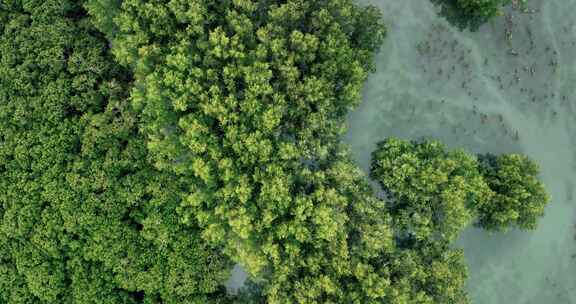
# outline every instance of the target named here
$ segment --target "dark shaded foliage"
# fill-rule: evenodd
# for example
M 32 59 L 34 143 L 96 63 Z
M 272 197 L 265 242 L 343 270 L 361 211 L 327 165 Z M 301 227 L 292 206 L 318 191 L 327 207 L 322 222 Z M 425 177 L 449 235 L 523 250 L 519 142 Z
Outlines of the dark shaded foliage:
M 538 180 L 539 169 L 537 164 L 525 155 L 514 154 L 494 156 L 489 154 L 480 156 L 481 164 L 481 171 L 488 185 L 495 193 L 494 197 L 488 202 L 479 207 L 479 216 L 478 225 L 491 230 L 505 230 L 509 227 L 514 226 L 523 229 L 536 229 L 538 218 L 544 215 L 544 210 L 550 199 L 542 183 Z
M 440 15 L 447 19 L 448 22 L 462 30 L 467 29 L 474 31 L 478 30 L 479 27 L 491 19 L 502 14 L 501 10 L 503 6 L 510 4 L 513 0 L 431 0 L 434 4 L 438 6 L 440 10 Z
M 223 298 L 222 281 L 227 276 L 228 262 L 219 252 L 201 241 L 196 228 L 182 225 L 175 213 L 184 184 L 178 177 L 158 171 L 148 164 L 145 143 L 137 128 L 137 117 L 126 101 L 131 73 L 115 63 L 109 53 L 107 41 L 90 24 L 83 9 L 74 1 L 51 0 L 47 1 L 2 1 L 2 31 L 0 35 L 0 195 L 0 303 L 183 303 L 205 303 Z

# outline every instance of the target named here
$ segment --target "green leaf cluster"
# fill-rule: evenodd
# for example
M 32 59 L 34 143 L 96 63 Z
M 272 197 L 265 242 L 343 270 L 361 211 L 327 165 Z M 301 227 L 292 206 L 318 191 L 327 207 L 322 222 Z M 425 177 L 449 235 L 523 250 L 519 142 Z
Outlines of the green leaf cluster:
M 473 218 L 475 207 L 490 199 L 493 194 L 478 170 L 478 164 L 475 157 L 461 150 L 447 151 L 444 145 L 436 141 L 410 142 L 393 138 L 389 138 L 379 144 L 374 152 L 371 170 L 371 177 L 378 181 L 391 200 L 390 212 L 400 233 L 406 237 L 413 238 L 417 241 L 430 239 L 441 240 L 450 242 L 456 239 L 461 230 L 469 224 Z
M 494 155 L 489 154 L 480 156 L 482 174 L 490 188 L 494 191 L 495 195 L 490 201 L 478 207 L 479 211 L 479 225 L 485 228 L 493 230 L 504 230 L 512 225 L 522 229 L 535 229 L 537 225 L 537 219 L 544 215 L 544 208 L 550 200 L 544 186 L 538 179 L 539 169 L 537 164 L 527 156 L 518 154 Z
M 542 182 L 538 179 L 539 169 L 536 163 L 527 156 L 518 154 L 505 154 L 496 156 L 491 154 L 473 155 L 461 150 L 448 151 L 444 145 L 436 141 L 408 141 L 390 138 L 379 143 L 373 154 L 371 177 L 378 181 L 390 199 L 390 211 L 396 227 L 404 237 L 410 237 L 417 240 L 426 239 L 453 241 L 458 234 L 473 218 L 477 219 L 476 224 L 488 230 L 504 230 L 512 226 L 529 230 L 536 228 L 538 218 L 543 216 L 545 207 L 550 200 Z
M 226 300 L 221 282 L 227 278 L 230 262 L 219 250 L 200 239 L 198 228 L 181 224 L 175 210 L 179 206 L 185 183 L 177 177 L 157 170 L 147 162 L 148 155 L 144 138 L 137 129 L 138 116 L 126 100 L 128 90 L 131 86 L 131 72 L 117 65 L 109 52 L 107 41 L 91 24 L 84 9 L 76 1 L 45 0 L 41 1 L 3 1 L 0 7 L 3 19 L 0 45 L 0 303 L 218 303 Z
M 502 15 L 502 7 L 510 4 L 513 0 L 431 0 L 434 4 L 438 6 L 440 10 L 440 15 L 447 19 L 448 22 L 462 30 L 464 29 L 468 29 L 475 32 L 480 26 L 496 16 Z
M 533 229 L 548 199 L 537 177 L 538 169 L 527 157 L 512 155 L 475 157 L 463 151 L 449 151 L 439 142 L 409 142 L 388 138 L 374 151 L 371 175 L 385 191 L 377 197 L 363 172 L 352 163 L 348 149 L 340 144 L 346 114 L 359 103 L 362 84 L 373 67 L 373 55 L 387 33 L 376 8 L 356 6 L 351 0 L 84 0 L 0 1 L 0 303 L 354 303 L 430 304 L 469 302 L 463 288 L 467 274 L 462 251 L 451 248 L 451 243 L 473 219 L 490 230 L 514 225 Z M 240 263 L 251 275 L 249 287 L 236 298 L 227 296 L 223 286 L 233 262 Z
M 371 207 L 369 202 L 356 203 L 355 199 L 374 200 L 363 192 L 370 187 L 356 185 L 358 172 L 337 144 L 344 129 L 345 114 L 359 102 L 362 84 L 372 67 L 372 56 L 384 37 L 385 29 L 379 22 L 380 14 L 373 7 L 362 8 L 347 0 L 309 1 L 255 1 L 245 0 L 223 1 L 161 1 L 154 4 L 138 0 L 122 1 L 121 8 L 112 15 L 100 9 L 102 1 L 88 1 L 87 6 L 110 39 L 117 61 L 134 70 L 136 82 L 130 100 L 142 112 L 141 129 L 147 136 L 147 145 L 156 169 L 187 179 L 187 188 L 176 211 L 182 222 L 201 226 L 203 239 L 217 246 L 225 246 L 224 251 L 253 275 L 264 280 L 267 303 L 284 303 L 345 302 L 347 285 L 339 281 L 343 277 L 353 278 L 348 235 L 352 229 L 360 230 L 362 240 L 379 240 L 369 249 L 375 251 L 389 244 L 379 237 L 388 235 L 386 226 L 378 227 L 371 220 L 361 230 L 352 223 L 347 209 Z
M 379 183 L 387 200 L 387 211 L 392 220 L 396 249 L 390 262 L 392 277 L 398 276 L 405 292 L 401 294 L 408 297 L 398 303 L 469 303 L 464 287 L 467 273 L 462 252 L 449 247 L 464 228 L 474 221 L 481 227 L 490 230 L 504 230 L 512 225 L 524 229 L 535 229 L 538 218 L 544 214 L 544 208 L 549 200 L 542 183 L 538 179 L 538 166 L 526 156 L 516 154 L 475 156 L 462 150 L 449 151 L 444 145 L 436 141 L 407 141 L 389 137 L 378 144 L 372 155 L 371 177 Z

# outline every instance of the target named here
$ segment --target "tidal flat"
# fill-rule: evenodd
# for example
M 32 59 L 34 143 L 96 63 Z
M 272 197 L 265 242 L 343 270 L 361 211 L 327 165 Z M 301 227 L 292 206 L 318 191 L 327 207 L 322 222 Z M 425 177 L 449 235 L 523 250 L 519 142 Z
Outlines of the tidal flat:
M 390 136 L 408 139 L 431 138 L 441 140 L 452 148 L 463 148 L 471 152 L 509 153 L 516 152 L 527 154 L 540 164 L 542 179 L 552 199 L 536 231 L 527 232 L 512 229 L 504 233 L 489 233 L 471 226 L 454 245 L 464 249 L 469 269 L 468 289 L 473 303 L 492 304 L 507 304 L 576 303 L 576 166 L 576 21 L 572 15 L 576 8 L 576 0 L 528 1 L 528 10 L 507 8 L 504 15 L 482 26 L 477 32 L 461 31 L 449 25 L 428 1 L 414 0 L 360 0 L 361 4 L 371 4 L 380 8 L 389 34 L 376 58 L 376 72 L 370 76 L 365 86 L 363 102 L 349 116 L 344 141 L 351 146 L 354 158 L 366 172 L 376 143 Z

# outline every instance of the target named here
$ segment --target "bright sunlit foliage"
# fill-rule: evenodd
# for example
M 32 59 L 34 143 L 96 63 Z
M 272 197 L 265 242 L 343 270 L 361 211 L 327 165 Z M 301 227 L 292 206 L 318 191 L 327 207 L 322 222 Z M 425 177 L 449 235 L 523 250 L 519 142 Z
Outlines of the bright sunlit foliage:
M 467 273 L 462 251 L 452 247 L 452 242 L 470 222 L 497 231 L 512 226 L 533 230 L 549 199 L 538 179 L 538 168 L 529 158 L 519 155 L 475 156 L 461 150 L 449 151 L 439 142 L 410 142 L 391 138 L 380 143 L 374 152 L 370 177 L 381 186 L 382 193 L 370 186 L 368 177 L 352 162 L 349 151 L 340 142 L 347 113 L 360 103 L 363 83 L 374 68 L 373 57 L 387 34 L 379 11 L 347 0 L 86 0 L 0 1 L 0 303 L 165 303 L 352 303 L 437 304 L 470 302 L 464 289 Z M 237 296 L 227 294 L 224 285 L 235 262 L 251 274 L 246 288 Z M 473 3 L 479 8 L 464 6 L 465 18 L 484 20 L 502 1 L 457 1 L 458 5 Z

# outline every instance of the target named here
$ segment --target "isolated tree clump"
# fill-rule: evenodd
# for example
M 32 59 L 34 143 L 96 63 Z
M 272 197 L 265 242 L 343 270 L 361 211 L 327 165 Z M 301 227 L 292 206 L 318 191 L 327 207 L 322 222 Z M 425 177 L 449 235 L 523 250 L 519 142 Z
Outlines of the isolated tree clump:
M 412 296 L 401 303 L 469 303 L 468 298 L 464 289 L 467 271 L 462 252 L 449 248 L 461 231 L 473 221 L 479 226 L 489 230 L 504 230 L 509 227 L 516 226 L 522 229 L 535 229 L 539 218 L 544 214 L 544 208 L 549 200 L 542 183 L 538 179 L 538 166 L 527 156 L 515 154 L 475 156 L 462 150 L 449 151 L 444 145 L 436 141 L 411 141 L 389 138 L 378 144 L 372 155 L 371 177 L 381 185 L 387 202 L 387 212 L 392 220 L 392 229 L 394 233 L 394 258 L 384 261 L 382 265 L 390 270 L 391 278 L 400 277 L 405 287 L 404 296 Z
M 480 26 L 496 16 L 502 15 L 502 8 L 512 2 L 512 0 L 431 0 L 434 4 L 438 6 L 440 10 L 440 15 L 447 19 L 448 22 L 462 30 L 464 29 L 468 29 L 475 32 Z M 522 2 L 524 0 L 518 0 Z
M 434 141 L 408 141 L 390 138 L 379 143 L 372 160 L 371 177 L 380 183 L 383 189 L 390 197 L 390 211 L 396 227 L 418 239 L 443 238 L 450 241 L 475 217 L 477 225 L 489 230 L 504 230 L 513 226 L 527 230 L 536 229 L 538 217 L 543 216 L 545 207 L 550 200 L 544 186 L 538 177 L 539 169 L 536 163 L 527 156 L 519 154 L 505 154 L 496 156 L 491 154 L 473 155 L 461 150 L 449 151 L 441 143 Z M 432 235 L 432 232 L 440 232 L 440 235 Z
M 116 65 L 108 49 L 108 43 L 90 23 L 84 10 L 75 1 L 46 0 L 42 1 L 5 1 L 0 4 L 0 233 L 0 303 L 220 303 L 226 300 L 221 282 L 227 278 L 230 264 L 218 249 L 206 244 L 200 237 L 197 228 L 181 225 L 175 211 L 181 200 L 178 194 L 186 189 L 180 178 L 157 170 L 147 163 L 147 152 L 144 139 L 137 129 L 137 116 L 126 100 L 131 80 L 131 72 Z
M 543 215 L 545 207 L 549 202 L 550 198 L 545 189 L 544 185 L 538 180 L 539 169 L 537 164 L 525 155 L 515 154 L 497 155 L 480 155 L 482 173 L 489 186 L 495 194 L 491 200 L 479 206 L 478 211 L 479 217 L 478 224 L 486 229 L 495 230 L 505 230 L 509 227 L 514 226 L 523 229 L 531 230 L 537 228 L 537 219 Z

